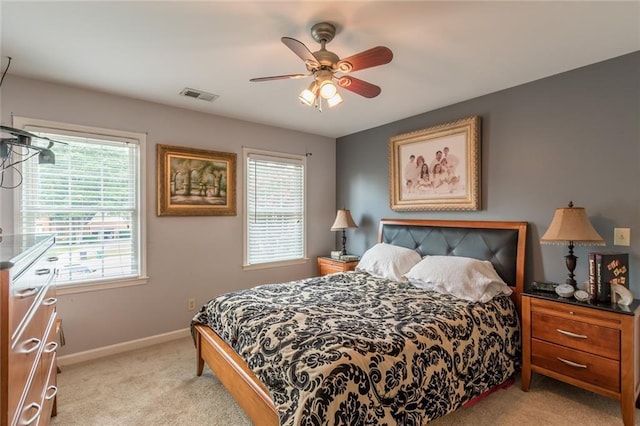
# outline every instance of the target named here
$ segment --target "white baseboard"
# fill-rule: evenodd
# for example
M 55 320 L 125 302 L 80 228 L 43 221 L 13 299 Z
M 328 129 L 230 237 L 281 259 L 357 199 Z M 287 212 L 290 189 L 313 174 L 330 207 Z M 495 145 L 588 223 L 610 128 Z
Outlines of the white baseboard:
M 190 329 L 186 328 L 180 330 L 125 342 L 85 351 L 57 357 L 58 366 L 70 365 L 103 357 L 146 347 L 190 336 Z

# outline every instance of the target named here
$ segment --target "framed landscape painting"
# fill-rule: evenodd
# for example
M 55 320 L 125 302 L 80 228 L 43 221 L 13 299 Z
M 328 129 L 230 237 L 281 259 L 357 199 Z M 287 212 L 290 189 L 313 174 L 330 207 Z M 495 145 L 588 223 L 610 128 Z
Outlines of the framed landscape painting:
M 166 145 L 157 145 L 157 216 L 177 216 L 236 215 L 236 154 Z
M 447 123 L 438 125 L 421 130 L 391 137 L 389 143 L 389 163 L 390 206 L 393 211 L 466 210 L 480 210 L 480 168 L 481 164 L 480 143 L 480 116 L 474 116 Z

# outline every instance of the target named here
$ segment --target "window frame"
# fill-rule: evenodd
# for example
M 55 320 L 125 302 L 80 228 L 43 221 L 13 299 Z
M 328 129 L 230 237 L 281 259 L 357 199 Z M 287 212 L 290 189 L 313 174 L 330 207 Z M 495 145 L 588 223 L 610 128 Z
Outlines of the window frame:
M 146 134 L 126 131 L 37 119 L 25 117 L 13 116 L 13 127 L 27 131 L 36 132 L 47 132 L 99 139 L 123 140 L 130 141 L 138 145 L 137 165 L 138 171 L 135 184 L 138 191 L 136 202 L 138 232 L 136 248 L 138 253 L 139 268 L 137 277 L 117 278 L 107 278 L 75 283 L 57 284 L 57 294 L 63 295 L 146 284 L 148 280 L 147 269 L 147 225 L 146 192 Z M 22 221 L 17 218 L 21 215 L 22 199 L 22 193 L 19 186 L 14 193 L 14 227 L 18 233 L 22 233 Z M 18 171 L 22 174 L 22 166 L 18 165 Z
M 243 270 L 250 270 L 271 268 L 301 264 L 308 262 L 307 237 L 307 192 L 307 156 L 294 154 L 243 147 L 243 217 L 243 257 L 242 262 Z M 301 162 L 303 169 L 303 228 L 302 226 L 303 253 L 302 257 L 294 259 L 248 264 L 248 247 L 249 241 L 248 222 L 249 218 L 248 209 L 248 168 L 247 166 L 250 155 L 270 158 L 275 161 L 279 160 L 293 162 Z

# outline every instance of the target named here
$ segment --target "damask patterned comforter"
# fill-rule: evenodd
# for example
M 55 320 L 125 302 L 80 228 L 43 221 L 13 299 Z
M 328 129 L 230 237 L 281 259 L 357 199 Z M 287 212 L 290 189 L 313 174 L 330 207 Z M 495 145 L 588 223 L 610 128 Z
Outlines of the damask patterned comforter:
M 472 398 L 505 381 L 515 372 L 519 359 L 520 332 L 515 306 L 507 295 L 499 297 L 487 303 L 472 303 L 450 296 L 418 289 L 409 284 L 375 278 L 364 272 L 348 272 L 286 283 L 264 285 L 223 295 L 208 302 L 194 318 L 192 324 L 206 324 L 233 347 L 270 391 L 282 425 L 420 425 L 454 410 Z

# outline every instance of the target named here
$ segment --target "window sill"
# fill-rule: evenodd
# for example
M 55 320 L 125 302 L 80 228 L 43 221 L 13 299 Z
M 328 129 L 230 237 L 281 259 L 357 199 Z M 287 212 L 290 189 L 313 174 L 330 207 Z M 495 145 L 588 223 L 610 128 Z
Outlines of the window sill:
M 284 261 L 264 263 L 259 264 L 243 265 L 243 270 L 247 271 L 250 270 L 254 270 L 271 268 L 288 266 L 307 263 L 309 259 L 307 258 L 303 258 L 301 259 L 297 259 Z
M 117 288 L 134 286 L 146 284 L 148 280 L 148 277 L 142 277 L 138 278 L 135 278 L 119 280 L 112 280 L 98 281 L 83 283 L 60 285 L 56 285 L 56 295 L 62 295 L 80 293 Z

